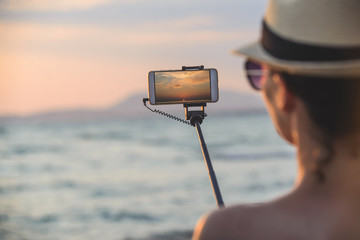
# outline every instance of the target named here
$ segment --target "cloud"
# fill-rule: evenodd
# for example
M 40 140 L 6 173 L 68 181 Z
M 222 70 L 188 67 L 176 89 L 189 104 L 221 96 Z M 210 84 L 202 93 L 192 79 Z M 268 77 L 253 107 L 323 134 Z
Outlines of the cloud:
M 143 28 L 111 27 L 83 25 L 51 24 L 46 24 L 26 22 L 0 22 L 0 33 L 3 37 L 0 40 L 0 49 L 10 48 L 8 50 L 20 48 L 18 46 L 35 48 L 40 51 L 49 47 L 71 48 L 72 51 L 74 46 L 85 48 L 99 48 L 104 47 L 121 48 L 132 47 L 137 48 L 139 47 L 162 46 L 166 44 L 182 46 L 210 43 L 221 43 L 229 41 L 235 41 L 248 38 L 249 33 L 232 30 L 183 30 L 175 29 L 171 31 L 156 30 Z
M 0 10 L 17 11 L 61 11 L 76 10 L 93 8 L 94 7 L 105 4 L 114 0 L 2 0 L 0 3 Z
M 207 84 L 209 80 L 209 73 L 206 71 L 173 71 L 171 72 L 161 72 L 155 75 L 156 77 L 156 86 L 158 87 L 174 89 L 177 88 L 184 88 L 190 89 L 199 85 Z
M 142 26 L 145 28 L 150 29 L 170 29 L 168 30 L 175 29 L 186 29 L 198 27 L 208 27 L 214 25 L 216 22 L 215 18 L 211 16 L 203 15 L 195 15 L 197 16 L 192 16 L 184 18 L 165 21 L 156 21 L 144 23 Z

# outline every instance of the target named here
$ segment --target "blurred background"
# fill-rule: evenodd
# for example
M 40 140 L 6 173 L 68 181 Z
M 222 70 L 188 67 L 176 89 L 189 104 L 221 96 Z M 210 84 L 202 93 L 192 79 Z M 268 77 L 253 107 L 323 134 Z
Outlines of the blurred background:
M 202 125 L 203 131 L 223 195 L 226 204 L 264 201 L 278 196 L 291 189 L 295 175 L 294 150 L 278 137 L 267 114 L 259 94 L 249 88 L 242 71 L 243 59 L 230 54 L 232 50 L 258 38 L 262 16 L 266 6 L 266 0 L 183 0 L 179 1 L 151 0 L 1 0 L 0 5 L 0 239 L 105 239 L 189 239 L 196 222 L 201 215 L 216 208 L 216 204 L 208 177 L 195 129 L 186 125 L 157 115 L 144 108 L 142 98 L 147 96 L 147 73 L 152 70 L 179 69 L 183 66 L 201 65 L 219 70 L 220 101 L 207 106 L 208 116 Z M 183 118 L 182 105 L 157 107 Z

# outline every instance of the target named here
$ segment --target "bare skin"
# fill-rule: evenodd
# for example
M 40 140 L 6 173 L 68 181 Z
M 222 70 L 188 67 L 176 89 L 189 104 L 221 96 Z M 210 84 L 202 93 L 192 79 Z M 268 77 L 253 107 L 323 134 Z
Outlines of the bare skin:
M 276 74 L 267 79 L 263 91 L 263 97 L 266 103 L 268 111 L 279 134 L 286 140 L 295 146 L 297 150 L 297 157 L 298 171 L 295 187 L 289 194 L 270 202 L 260 204 L 244 205 L 237 205 L 214 211 L 200 219 L 194 231 L 193 240 L 234 239 L 257 240 L 261 239 L 274 240 L 291 240 L 304 239 L 311 240 L 360 239 L 360 133 L 356 132 L 337 140 L 333 144 L 334 151 L 332 157 L 331 163 L 324 168 L 324 174 L 327 180 L 321 183 L 314 173 L 314 163 L 323 152 L 323 146 L 316 140 L 317 129 L 312 123 L 302 101 L 288 91 L 281 78 Z

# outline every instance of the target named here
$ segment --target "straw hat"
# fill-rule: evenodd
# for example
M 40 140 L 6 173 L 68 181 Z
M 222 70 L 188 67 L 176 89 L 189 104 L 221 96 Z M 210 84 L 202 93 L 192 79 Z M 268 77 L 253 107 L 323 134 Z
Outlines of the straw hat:
M 236 54 L 244 55 L 253 60 L 267 63 L 274 68 L 280 70 L 295 74 L 319 76 L 347 76 L 349 77 L 360 76 L 360 0 L 269 0 L 262 27 L 262 35 L 260 40 L 243 47 L 235 51 Z

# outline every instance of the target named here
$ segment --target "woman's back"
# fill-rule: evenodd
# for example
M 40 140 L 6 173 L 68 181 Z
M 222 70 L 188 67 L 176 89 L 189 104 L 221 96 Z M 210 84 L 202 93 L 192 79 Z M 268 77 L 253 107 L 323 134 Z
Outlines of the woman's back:
M 300 191 L 293 192 L 280 199 L 270 202 L 262 204 L 244 205 L 239 205 L 226 208 L 214 212 L 206 218 L 206 222 L 202 229 L 198 228 L 194 235 L 194 239 L 204 239 L 208 240 L 217 239 L 227 240 L 236 239 L 257 240 L 261 239 L 274 240 L 343 240 L 360 239 L 360 205 L 348 204 L 340 199 L 334 198 L 330 195 L 317 194 L 315 191 L 313 195 Z

